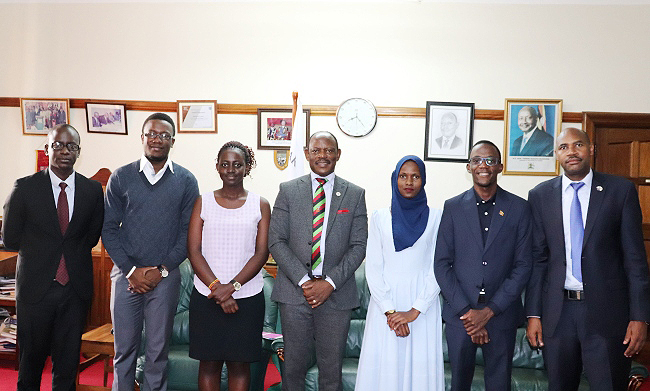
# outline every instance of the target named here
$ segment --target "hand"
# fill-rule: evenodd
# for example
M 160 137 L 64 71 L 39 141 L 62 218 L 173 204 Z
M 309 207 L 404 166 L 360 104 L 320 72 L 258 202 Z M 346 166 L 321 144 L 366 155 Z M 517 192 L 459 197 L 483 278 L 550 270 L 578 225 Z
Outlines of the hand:
M 144 272 L 145 277 L 150 281 L 152 282 L 157 286 L 163 278 L 161 273 L 156 266 L 152 269 L 149 269 Z
M 400 326 L 405 325 L 409 323 L 414 321 L 419 316 L 420 312 L 416 309 L 412 308 L 411 310 L 403 312 L 401 311 L 395 312 L 391 314 L 387 315 L 387 321 L 388 325 L 391 330 L 397 330 Z
M 409 334 L 410 336 L 410 330 L 407 324 L 403 324 L 399 326 L 394 330 L 397 337 L 407 337 Z
M 479 310 L 471 309 L 466 313 L 460 317 L 466 330 L 468 335 L 472 335 L 479 330 L 485 327 L 488 321 L 494 316 L 494 312 L 488 307 Z
M 637 354 L 643 347 L 646 339 L 647 333 L 647 326 L 645 322 L 641 321 L 630 321 L 627 330 L 623 344 L 629 344 L 624 354 L 625 356 L 629 358 Z
M 152 281 L 151 279 L 147 278 L 146 274 L 148 271 L 155 270 L 159 274 L 157 267 L 153 266 L 154 267 L 146 267 L 136 268 L 129 278 L 128 277 L 129 285 L 128 290 L 132 292 L 141 294 L 146 293 L 152 290 L 157 286 L 157 282 Z
M 231 297 L 224 301 L 220 304 L 224 313 L 231 314 L 232 314 L 238 311 L 238 306 L 235 299 Z
M 534 317 L 529 317 L 527 324 L 527 336 L 530 346 L 534 349 L 538 349 L 543 347 L 544 345 L 542 337 L 542 330 L 541 319 Z
M 313 279 L 305 282 L 302 286 L 303 291 L 303 295 L 308 303 L 312 308 L 316 308 L 325 302 L 330 296 L 334 289 L 330 283 L 323 279 Z
M 216 283 L 213 287 L 210 293 L 207 297 L 210 299 L 214 299 L 217 304 L 220 304 L 231 298 L 235 290 L 233 285 L 229 283 L 226 284 Z
M 474 334 L 471 335 L 471 339 L 474 344 L 482 345 L 490 342 L 487 330 L 484 328 L 477 330 Z

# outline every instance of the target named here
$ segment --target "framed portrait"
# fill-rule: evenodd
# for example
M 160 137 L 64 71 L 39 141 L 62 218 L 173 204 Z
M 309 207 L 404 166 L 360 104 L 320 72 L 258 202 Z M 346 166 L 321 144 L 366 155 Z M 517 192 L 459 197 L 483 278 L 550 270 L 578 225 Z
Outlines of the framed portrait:
M 113 104 L 104 102 L 100 103 L 86 102 L 86 112 L 87 128 L 89 133 L 101 133 L 127 135 L 128 133 L 126 117 L 126 105 L 117 103 Z
M 504 113 L 505 121 L 505 144 L 502 151 L 504 168 L 503 175 L 540 175 L 553 176 L 559 174 L 559 164 L 555 157 L 555 141 L 562 127 L 562 100 L 536 99 L 506 99 Z
M 292 113 L 292 109 L 269 109 L 259 108 L 257 113 L 258 117 L 258 149 L 279 150 L 289 150 L 293 134 Z M 306 131 L 305 144 L 310 136 L 310 109 L 303 109 L 303 115 Z
M 45 135 L 57 126 L 61 124 L 65 124 L 69 122 L 69 99 L 49 99 L 21 98 L 21 112 L 23 127 L 23 134 L 28 135 Z
M 177 101 L 177 121 L 178 133 L 217 133 L 217 100 L 185 100 L 183 101 Z
M 470 149 L 472 145 L 474 114 L 474 103 L 446 102 L 439 102 L 427 101 L 426 108 L 425 147 L 424 160 L 437 161 L 462 162 L 468 163 Z

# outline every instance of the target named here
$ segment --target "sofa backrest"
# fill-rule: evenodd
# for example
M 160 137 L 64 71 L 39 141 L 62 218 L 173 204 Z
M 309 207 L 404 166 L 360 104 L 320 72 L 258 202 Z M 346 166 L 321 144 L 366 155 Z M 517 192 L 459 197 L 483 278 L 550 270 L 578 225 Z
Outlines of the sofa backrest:
M 360 306 L 353 311 L 346 346 L 345 357 L 349 357 L 358 358 L 360 354 L 367 312 L 370 299 L 370 292 L 366 281 L 365 264 L 365 260 L 355 273 L 355 278 L 357 286 L 357 291 L 360 303 Z

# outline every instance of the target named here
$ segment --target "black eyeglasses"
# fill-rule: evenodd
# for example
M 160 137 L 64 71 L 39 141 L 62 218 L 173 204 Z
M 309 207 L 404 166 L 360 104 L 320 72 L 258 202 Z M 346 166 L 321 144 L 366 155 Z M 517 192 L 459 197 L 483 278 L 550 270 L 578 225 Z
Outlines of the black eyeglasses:
M 172 139 L 173 138 L 171 134 L 167 133 L 158 133 L 150 132 L 143 135 L 148 139 L 152 140 L 158 138 L 163 141 L 168 141 Z
M 80 150 L 80 146 L 78 144 L 74 143 L 67 143 L 67 144 L 60 142 L 56 141 L 51 144 L 51 148 L 54 150 L 62 150 L 65 146 L 70 152 L 75 152 Z
M 494 166 L 498 164 L 499 164 L 499 159 L 494 157 L 473 157 L 471 158 L 470 159 L 470 164 L 476 166 L 481 165 L 484 161 L 487 166 Z

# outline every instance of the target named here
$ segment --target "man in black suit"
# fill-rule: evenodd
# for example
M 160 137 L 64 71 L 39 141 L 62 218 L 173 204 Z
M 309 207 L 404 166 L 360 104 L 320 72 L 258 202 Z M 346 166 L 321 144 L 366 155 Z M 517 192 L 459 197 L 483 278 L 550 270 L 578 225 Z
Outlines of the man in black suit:
M 475 365 L 476 349 L 481 346 L 485 360 L 485 389 L 489 391 L 506 391 L 511 389 L 511 370 L 517 326 L 524 322 L 521 294 L 528 281 L 531 270 L 532 218 L 529 205 L 525 200 L 500 188 L 497 184 L 497 176 L 503 169 L 500 152 L 497 146 L 486 140 L 480 140 L 473 146 L 467 168 L 473 178 L 473 187 L 457 196 L 446 201 L 438 233 L 434 263 L 434 272 L 444 298 L 443 317 L 446 323 L 446 332 L 452 376 L 451 390 L 456 391 L 470 391 Z
M 530 191 L 529 198 L 534 218 L 533 271 L 526 293 L 527 332 L 530 345 L 542 347 L 549 378 L 549 390 L 573 391 L 578 389 L 581 374 L 584 370 L 592 390 L 625 390 L 632 356 L 639 352 L 645 342 L 647 329 L 646 322 L 650 320 L 650 286 L 641 226 L 642 218 L 637 191 L 632 183 L 622 178 L 592 171 L 589 164 L 594 148 L 585 132 L 569 127 L 557 137 L 556 156 L 564 170 L 564 175 L 543 182 Z
M 17 180 L 4 206 L 3 239 L 8 248 L 19 251 L 17 270 L 17 301 L 19 360 L 18 390 L 39 390 L 43 368 L 48 355 L 52 355 L 53 369 L 52 390 L 74 390 L 83 329 L 93 290 L 93 268 L 91 250 L 98 242 L 103 222 L 103 193 L 101 185 L 75 172 L 73 168 L 80 151 L 80 136 L 72 126 L 64 124 L 49 132 L 45 152 L 49 159 L 48 169 Z

